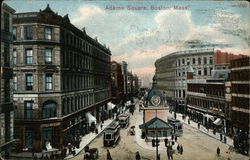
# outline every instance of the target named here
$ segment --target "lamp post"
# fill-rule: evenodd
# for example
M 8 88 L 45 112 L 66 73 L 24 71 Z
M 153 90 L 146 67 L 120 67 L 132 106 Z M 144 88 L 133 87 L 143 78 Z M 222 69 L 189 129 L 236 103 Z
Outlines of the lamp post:
M 159 143 L 158 136 L 158 131 L 157 122 L 156 124 L 156 160 L 158 160 L 158 147 Z M 157 117 L 157 108 L 156 110 L 156 119 Z

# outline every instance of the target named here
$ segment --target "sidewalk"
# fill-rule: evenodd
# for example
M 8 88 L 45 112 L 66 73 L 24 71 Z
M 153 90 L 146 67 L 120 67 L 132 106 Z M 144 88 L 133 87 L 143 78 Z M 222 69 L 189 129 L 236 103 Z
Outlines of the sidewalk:
M 207 130 L 203 125 L 200 125 L 200 129 L 198 129 L 198 124 L 195 122 L 191 120 L 190 119 L 190 124 L 188 124 L 188 117 L 186 117 L 184 121 L 182 118 L 182 114 L 178 113 L 176 114 L 177 116 L 176 118 L 182 122 L 186 125 L 188 125 L 198 130 L 199 130 L 205 134 L 220 141 L 220 133 L 216 133 L 214 136 L 213 131 L 212 129 Z M 227 142 L 224 144 L 230 145 L 228 146 L 233 146 L 233 139 L 229 138 L 231 137 L 226 136 Z M 174 116 L 173 114 L 175 113 L 170 114 L 169 112 L 169 117 L 173 118 Z M 223 141 L 225 140 L 221 141 L 223 143 L 225 142 Z
M 105 129 L 111 122 L 115 120 L 116 116 L 114 119 L 109 119 L 105 121 L 104 120 L 103 126 L 101 131 L 101 128 L 99 124 L 98 127 L 97 126 L 99 132 L 98 133 L 98 134 L 90 132 L 90 133 L 86 135 L 81 138 L 80 147 L 75 149 L 76 153 L 75 155 L 72 154 L 68 155 L 68 150 L 67 153 L 67 157 L 66 155 L 65 159 L 70 159 L 74 157 L 80 153 L 85 147 L 86 146 L 92 141 L 99 135 L 101 134 L 104 129 L 105 131 Z

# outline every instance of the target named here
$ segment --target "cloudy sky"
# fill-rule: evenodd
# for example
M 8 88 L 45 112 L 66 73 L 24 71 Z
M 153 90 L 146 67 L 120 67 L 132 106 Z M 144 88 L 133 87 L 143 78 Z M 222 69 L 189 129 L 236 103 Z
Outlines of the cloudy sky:
M 23 12 L 38 11 L 45 8 L 48 3 L 52 10 L 63 16 L 68 13 L 72 24 L 81 29 L 85 27 L 87 34 L 94 38 L 97 37 L 99 42 L 110 47 L 112 54 L 112 60 L 120 61 L 127 61 L 129 65 L 129 69 L 140 76 L 147 77 L 151 77 L 154 73 L 155 68 L 154 65 L 155 60 L 176 50 L 180 50 L 179 46 L 185 41 L 190 40 L 201 40 L 211 43 L 227 45 L 227 47 L 222 47 L 216 48 L 225 51 L 250 55 L 249 50 L 250 12 L 249 3 L 245 2 L 225 1 L 207 1 L 203 2 L 195 1 L 137 1 L 95 1 L 73 0 L 64 1 L 54 0 L 27 0 L 23 1 L 19 0 L 10 0 L 6 2 L 18 12 Z

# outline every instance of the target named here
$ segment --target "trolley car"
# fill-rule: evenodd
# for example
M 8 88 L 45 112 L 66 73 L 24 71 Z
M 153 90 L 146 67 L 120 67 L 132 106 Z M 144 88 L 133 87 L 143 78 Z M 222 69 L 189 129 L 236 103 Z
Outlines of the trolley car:
M 176 119 L 170 118 L 168 118 L 168 123 L 173 126 L 174 130 L 174 133 L 176 136 L 180 136 L 183 132 L 183 130 L 182 125 L 184 125 L 180 122 L 181 121 Z
M 130 119 L 130 115 L 128 113 L 125 113 L 121 114 L 118 118 L 119 123 L 121 127 L 127 127 L 129 124 Z
M 107 126 L 104 132 L 103 136 L 103 140 L 104 146 L 112 146 L 116 144 L 117 144 L 117 143 L 120 138 L 120 127 L 119 122 L 115 121 L 114 121 L 108 126 Z

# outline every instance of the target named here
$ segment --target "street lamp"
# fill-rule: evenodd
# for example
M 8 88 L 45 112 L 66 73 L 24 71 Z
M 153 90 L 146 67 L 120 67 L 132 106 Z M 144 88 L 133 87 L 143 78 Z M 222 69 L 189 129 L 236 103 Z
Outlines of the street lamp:
M 155 147 L 156 147 L 156 160 L 158 160 L 158 150 L 159 142 L 158 135 L 158 131 L 157 122 L 156 124 L 156 139 L 153 139 L 152 142 L 152 146 Z M 156 113 L 156 119 L 157 117 L 157 109 L 155 109 Z

